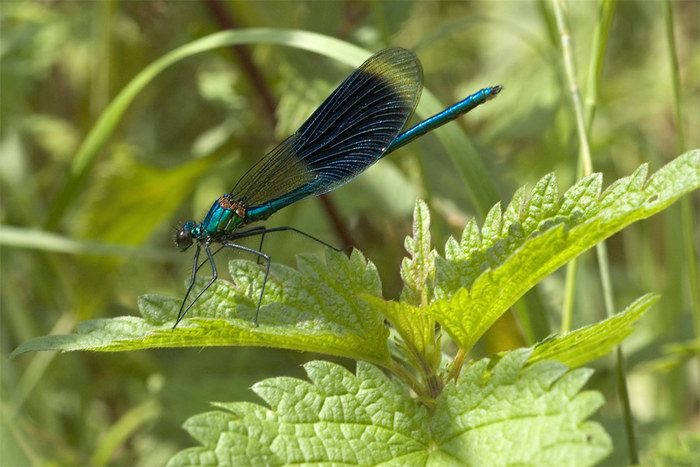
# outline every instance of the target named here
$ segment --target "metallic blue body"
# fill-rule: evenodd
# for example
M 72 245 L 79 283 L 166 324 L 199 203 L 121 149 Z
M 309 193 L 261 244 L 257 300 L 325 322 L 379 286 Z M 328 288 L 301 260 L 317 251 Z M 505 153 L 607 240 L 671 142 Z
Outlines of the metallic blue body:
M 198 227 L 198 231 L 199 237 L 194 238 L 215 237 L 226 234 L 231 232 L 243 222 L 242 218 L 236 215 L 235 210 L 230 207 L 229 196 L 227 193 L 215 201 L 202 222 Z
M 501 86 L 485 88 L 402 133 L 403 128 L 414 112 L 422 90 L 422 67 L 413 53 L 402 48 L 389 48 L 376 53 L 346 78 L 296 132 L 261 159 L 243 175 L 231 192 L 216 200 L 201 223 L 188 221 L 176 236 L 177 246 L 184 250 L 196 241 L 197 247 L 195 254 L 191 282 L 181 306 L 175 326 L 218 276 L 213 255 L 224 247 L 239 249 L 256 255 L 267 262 L 265 279 L 269 273 L 270 258 L 263 253 L 237 244 L 234 240 L 281 230 L 297 230 L 292 228 L 267 229 L 260 227 L 238 232 L 239 227 L 265 219 L 278 210 L 302 199 L 323 194 L 347 183 L 387 154 L 493 98 L 502 90 Z M 197 272 L 203 264 L 197 263 L 202 246 L 212 268 L 213 278 L 185 309 L 185 304 L 194 284 Z M 264 281 L 254 319 L 255 325 L 265 286 Z M 222 247 L 212 253 L 211 243 L 219 243 Z
M 478 106 L 495 97 L 501 90 L 502 86 L 496 86 L 485 88 L 471 95 L 441 112 L 419 123 L 410 129 L 398 136 L 391 144 L 384 155 L 388 154 L 438 127 L 455 119 Z
M 230 209 L 224 208 L 219 200 L 223 198 L 229 198 L 228 194 L 224 195 L 213 204 L 201 225 L 192 223 L 189 227 L 194 238 L 202 239 L 232 232 L 238 226 L 266 219 L 274 212 L 307 196 L 308 187 L 301 188 L 259 205 L 247 208 L 244 218 L 239 217 Z M 382 155 L 382 157 L 411 142 L 421 136 L 455 119 L 494 97 L 500 92 L 501 86 L 497 86 L 482 89 L 443 111 L 423 121 L 397 136 Z

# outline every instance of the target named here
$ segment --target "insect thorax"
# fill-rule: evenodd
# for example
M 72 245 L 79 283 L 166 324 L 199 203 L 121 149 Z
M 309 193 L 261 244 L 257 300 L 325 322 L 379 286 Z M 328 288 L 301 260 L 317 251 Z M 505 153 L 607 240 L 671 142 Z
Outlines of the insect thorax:
M 246 209 L 241 203 L 233 200 L 227 193 L 215 201 L 209 211 L 202 224 L 203 229 L 211 236 L 215 236 L 233 231 L 242 224 L 245 223 L 246 215 Z

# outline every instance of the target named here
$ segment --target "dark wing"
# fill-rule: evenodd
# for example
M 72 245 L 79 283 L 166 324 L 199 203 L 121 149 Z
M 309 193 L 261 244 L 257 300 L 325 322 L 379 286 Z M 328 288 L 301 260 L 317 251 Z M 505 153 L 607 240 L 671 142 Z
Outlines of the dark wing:
M 422 68 L 416 56 L 410 51 L 400 48 L 389 48 L 376 53 L 348 76 L 294 134 L 288 138 L 259 161 L 242 177 L 231 192 L 233 199 L 246 206 L 251 217 L 265 218 L 277 210 L 303 198 L 323 194 L 351 180 L 378 160 L 398 135 L 414 111 L 422 91 Z

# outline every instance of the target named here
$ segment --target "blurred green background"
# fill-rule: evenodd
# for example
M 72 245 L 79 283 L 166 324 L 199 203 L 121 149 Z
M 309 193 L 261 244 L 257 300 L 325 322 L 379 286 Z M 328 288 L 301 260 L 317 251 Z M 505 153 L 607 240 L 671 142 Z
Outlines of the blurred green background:
M 56 208 L 79 146 L 104 109 L 135 75 L 169 51 L 211 33 L 234 27 L 292 28 L 326 34 L 375 51 L 390 45 L 413 49 L 423 63 L 426 85 L 446 106 L 488 85 L 504 85 L 500 97 L 452 124 L 462 126 L 487 170 L 505 208 L 515 189 L 555 170 L 562 192 L 576 180 L 578 149 L 575 122 L 552 4 L 544 1 L 402 2 L 173 2 L 153 1 L 5 1 L 0 4 L 0 189 L 0 290 L 2 353 L 0 464 L 5 465 L 161 465 L 175 452 L 196 443 L 179 427 L 190 416 L 208 409 L 208 401 L 256 400 L 248 388 L 259 379 L 281 375 L 304 376 L 299 364 L 319 356 L 267 349 L 223 348 L 148 351 L 108 354 L 27 354 L 11 360 L 7 356 L 19 344 L 39 335 L 73 332 L 80 320 L 137 314 L 136 297 L 147 292 L 182 296 L 191 269 L 191 254 L 179 253 L 173 245 L 174 230 L 188 219 L 200 220 L 216 197 L 230 190 L 242 173 L 277 142 L 295 130 L 351 69 L 323 56 L 280 45 L 253 44 L 237 50 L 228 47 L 190 57 L 165 70 L 140 92 L 63 210 Z M 699 432 L 697 284 L 691 284 L 687 266 L 697 266 L 687 247 L 698 242 L 696 193 L 660 215 L 631 227 L 607 242 L 617 310 L 648 291 L 664 295 L 626 344 L 629 391 L 642 461 L 674 464 L 688 452 L 682 432 Z M 648 161 L 651 173 L 686 149 L 700 147 L 700 2 L 623 2 L 615 3 L 590 136 L 594 170 L 604 173 L 606 185 Z M 353 182 L 332 193 L 327 201 L 305 200 L 274 215 L 265 226 L 291 225 L 339 246 L 352 242 L 378 266 L 386 296 L 394 299 L 402 288 L 398 270 L 416 196 L 428 200 L 433 216 L 433 239 L 439 253 L 449 235 L 459 235 L 468 218 L 480 216 L 452 160 L 434 135 L 428 135 L 377 164 Z M 571 1 L 567 15 L 580 87 L 586 94 L 595 28 L 601 27 L 597 1 Z M 629 462 L 611 358 L 598 361 L 592 387 L 605 393 L 607 404 L 597 415 L 615 441 L 615 451 L 605 462 L 613 466 Z M 605 318 L 595 252 L 586 253 L 578 263 L 573 328 Z M 539 285 L 536 297 L 550 332 L 559 330 L 565 277 L 564 268 Z M 277 262 L 293 265 L 295 253 L 323 251 L 316 243 L 291 233 L 267 237 L 264 250 Z M 486 353 L 531 343 L 512 318 L 498 323 L 480 350 Z M 235 254 L 219 255 L 220 268 Z M 677 68 L 669 50 L 675 45 Z

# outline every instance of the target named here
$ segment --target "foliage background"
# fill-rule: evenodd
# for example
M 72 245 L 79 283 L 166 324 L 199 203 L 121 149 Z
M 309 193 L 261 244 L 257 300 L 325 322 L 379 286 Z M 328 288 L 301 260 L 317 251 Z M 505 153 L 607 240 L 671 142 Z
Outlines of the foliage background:
M 254 86 L 249 69 L 229 48 L 199 55 L 166 70 L 140 94 L 103 150 L 78 197 L 55 223 L 50 221 L 50 209 L 80 143 L 108 102 L 143 68 L 175 47 L 226 27 L 296 28 L 331 35 L 373 50 L 395 44 L 414 50 L 424 65 L 425 85 L 447 105 L 487 85 L 504 84 L 500 97 L 461 119 L 506 204 L 516 187 L 556 170 L 562 188 L 574 183 L 578 150 L 574 121 L 551 3 L 534 1 L 414 2 L 151 2 L 8 1 L 1 3 L 0 214 L 0 300 L 2 323 L 2 464 L 157 464 L 193 442 L 180 427 L 188 416 L 206 410 L 210 401 L 256 400 L 249 387 L 262 378 L 281 375 L 304 377 L 300 364 L 318 356 L 267 349 L 190 349 L 108 354 L 29 354 L 10 361 L 7 356 L 19 344 L 37 335 L 71 332 L 79 320 L 135 313 L 136 296 L 149 292 L 181 296 L 192 258 L 172 248 L 173 229 L 189 218 L 200 219 L 215 198 L 229 190 L 241 174 L 274 143 L 293 131 L 350 70 L 328 59 L 288 47 L 257 45 L 245 47 L 260 78 Z M 594 170 L 603 172 L 608 183 L 648 161 L 652 172 L 687 148 L 699 147 L 700 105 L 699 2 L 670 2 L 672 16 L 666 18 L 666 2 L 617 2 L 603 65 L 595 119 L 591 131 Z M 697 286 L 688 278 L 688 263 L 698 261 L 685 250 L 682 203 L 647 221 L 630 227 L 607 242 L 618 309 L 649 290 L 664 296 L 625 346 L 630 396 L 643 461 L 664 460 L 680 445 L 680 432 L 699 431 L 697 336 Z M 335 225 L 321 201 L 308 199 L 276 214 L 266 225 L 291 225 L 340 245 L 350 240 L 377 264 L 387 298 L 400 292 L 398 269 L 416 195 L 428 200 L 433 211 L 433 237 L 438 249 L 476 213 L 457 172 L 434 136 L 428 135 L 390 157 L 329 197 L 341 222 Z M 628 462 L 611 358 L 600 361 L 591 387 L 603 391 L 608 402 L 598 416 L 615 441 L 616 451 L 605 462 L 613 465 Z M 582 257 L 576 284 L 574 328 L 605 317 L 594 253 Z M 569 16 L 576 64 L 584 91 L 593 32 L 599 19 L 597 2 L 571 2 Z M 559 329 L 565 270 L 548 278 L 537 290 L 545 320 L 537 336 Z M 533 343 L 512 317 L 500 320 L 478 349 L 484 354 Z M 283 234 L 267 240 L 265 248 L 275 261 L 293 265 L 295 253 L 320 250 L 319 246 L 298 236 Z M 667 22 L 674 25 L 681 96 L 674 95 Z M 685 214 L 697 216 L 698 194 L 688 201 Z M 11 227 L 21 227 L 23 242 L 7 238 Z M 31 233 L 52 231 L 71 244 Z M 697 246 L 697 222 L 689 230 Z

